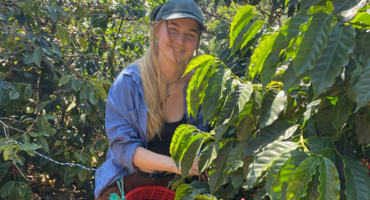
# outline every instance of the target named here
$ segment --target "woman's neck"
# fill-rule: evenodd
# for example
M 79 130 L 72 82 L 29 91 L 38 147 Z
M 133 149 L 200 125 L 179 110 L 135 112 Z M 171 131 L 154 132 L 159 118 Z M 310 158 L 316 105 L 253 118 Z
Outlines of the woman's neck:
M 184 70 L 185 66 L 180 66 L 180 65 L 173 62 L 164 61 L 164 60 L 159 58 L 159 64 L 161 72 L 167 84 L 170 84 L 176 81 L 181 77 L 184 72 Z

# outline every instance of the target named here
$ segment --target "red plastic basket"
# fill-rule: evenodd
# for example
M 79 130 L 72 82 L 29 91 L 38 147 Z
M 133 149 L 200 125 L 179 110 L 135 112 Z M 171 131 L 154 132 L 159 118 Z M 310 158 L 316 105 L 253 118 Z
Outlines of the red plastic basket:
M 144 187 L 139 187 L 134 189 L 128 193 L 125 197 L 128 200 L 174 200 L 175 196 L 176 193 L 169 188 L 164 187 L 160 186 L 142 186 Z

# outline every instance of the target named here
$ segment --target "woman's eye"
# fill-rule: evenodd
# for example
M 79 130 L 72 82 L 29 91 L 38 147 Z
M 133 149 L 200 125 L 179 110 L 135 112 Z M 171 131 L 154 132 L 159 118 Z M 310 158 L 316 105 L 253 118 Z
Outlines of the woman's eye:
M 195 36 L 191 34 L 188 34 L 189 37 L 194 38 L 195 38 Z

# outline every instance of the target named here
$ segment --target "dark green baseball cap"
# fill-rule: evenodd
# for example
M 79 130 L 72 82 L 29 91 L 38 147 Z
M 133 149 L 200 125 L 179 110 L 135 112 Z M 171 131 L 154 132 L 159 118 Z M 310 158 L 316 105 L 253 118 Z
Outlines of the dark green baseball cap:
M 156 17 L 155 21 L 161 20 L 169 20 L 173 19 L 190 18 L 196 20 L 200 23 L 201 27 L 204 32 L 207 32 L 207 30 L 204 23 L 204 19 L 203 14 L 199 7 L 198 6 L 194 1 L 195 0 L 168 0 L 160 9 L 157 14 Z

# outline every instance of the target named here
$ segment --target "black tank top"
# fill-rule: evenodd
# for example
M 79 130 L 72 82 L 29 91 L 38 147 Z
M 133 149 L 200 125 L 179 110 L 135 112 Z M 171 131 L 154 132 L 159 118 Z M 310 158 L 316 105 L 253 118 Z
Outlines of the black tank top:
M 183 117 L 180 121 L 169 123 L 165 122 L 164 125 L 161 135 L 161 139 L 160 140 L 158 136 L 154 138 L 146 144 L 148 144 L 148 150 L 160 154 L 170 156 L 170 152 L 169 151 L 172 138 L 177 127 L 182 124 L 186 124 L 186 120 L 185 113 Z

